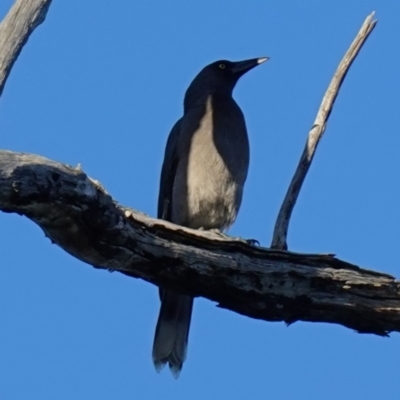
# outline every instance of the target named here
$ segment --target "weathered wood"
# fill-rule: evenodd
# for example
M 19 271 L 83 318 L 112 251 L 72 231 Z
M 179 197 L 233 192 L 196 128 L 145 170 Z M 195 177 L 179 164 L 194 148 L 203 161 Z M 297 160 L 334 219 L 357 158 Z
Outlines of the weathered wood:
M 373 19 L 375 13 L 371 13 L 366 19 L 356 37 L 345 54 L 336 71 L 324 96 L 313 125 L 309 132 L 306 144 L 295 172 L 278 214 L 274 230 L 271 248 L 286 250 L 288 248 L 287 243 L 287 236 L 291 215 L 300 192 L 301 188 L 311 164 L 319 142 L 323 135 L 330 115 L 341 86 L 353 62 L 372 31 L 376 25 L 377 21 Z
M 39 225 L 53 242 L 77 258 L 98 268 L 113 270 L 195 296 L 201 296 L 217 302 L 220 306 L 250 317 L 271 321 L 283 321 L 290 323 L 300 320 L 305 321 L 336 323 L 363 332 L 385 335 L 392 331 L 400 331 L 400 283 L 390 275 L 366 270 L 337 259 L 331 255 L 300 254 L 251 246 L 244 241 L 213 233 L 193 230 L 155 219 L 116 203 L 99 184 L 91 179 L 79 168 L 73 168 L 35 155 L 0 151 L 0 210 L 26 216 Z
M 0 96 L 2 94 L 6 81 L 14 63 L 34 29 L 43 22 L 46 16 L 47 12 L 52 0 L 17 0 L 4 19 L 0 24 Z

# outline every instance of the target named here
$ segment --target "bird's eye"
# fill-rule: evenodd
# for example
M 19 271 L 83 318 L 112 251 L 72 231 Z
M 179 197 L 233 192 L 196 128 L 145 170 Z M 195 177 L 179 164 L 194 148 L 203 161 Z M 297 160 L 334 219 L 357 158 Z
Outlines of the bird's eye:
M 226 67 L 224 63 L 220 63 L 222 64 L 219 64 L 219 68 L 221 69 L 225 69 Z

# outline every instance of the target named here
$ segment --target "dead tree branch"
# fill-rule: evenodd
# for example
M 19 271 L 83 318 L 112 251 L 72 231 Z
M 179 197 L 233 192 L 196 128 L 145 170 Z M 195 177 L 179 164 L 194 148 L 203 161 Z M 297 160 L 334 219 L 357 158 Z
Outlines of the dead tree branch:
M 357 55 L 370 34 L 376 25 L 377 21 L 373 19 L 374 13 L 371 13 L 366 19 L 356 37 L 350 46 L 339 65 L 324 96 L 313 125 L 308 135 L 307 141 L 298 165 L 278 214 L 274 230 L 271 248 L 286 250 L 288 248 L 287 243 L 287 236 L 291 215 L 307 173 L 310 167 L 319 142 L 323 135 L 335 101 L 345 77 Z
M 0 151 L 0 210 L 26 216 L 40 226 L 48 237 L 63 249 L 79 259 L 98 268 L 113 270 L 194 296 L 201 296 L 217 302 L 219 306 L 253 318 L 290 323 L 297 321 L 328 322 L 342 325 L 363 332 L 385 335 L 392 331 L 400 331 L 400 283 L 390 275 L 366 270 L 337 259 L 331 255 L 299 254 L 250 246 L 246 242 L 228 237 L 221 237 L 213 233 L 193 230 L 152 218 L 117 204 L 98 183 L 92 180 L 80 170 L 34 155 Z
M 35 28 L 43 22 L 46 16 L 47 12 L 52 0 L 17 0 L 9 12 L 0 25 L 0 96 L 1 96 L 9 74 L 24 45 Z

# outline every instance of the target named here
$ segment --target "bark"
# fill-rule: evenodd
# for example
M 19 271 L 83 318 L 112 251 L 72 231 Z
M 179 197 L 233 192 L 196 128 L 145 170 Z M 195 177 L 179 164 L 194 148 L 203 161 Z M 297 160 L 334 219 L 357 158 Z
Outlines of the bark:
M 193 230 L 152 218 L 115 202 L 99 183 L 91 179 L 80 169 L 61 164 L 36 155 L 0 151 L 0 210 L 26 216 L 40 226 L 51 240 L 73 256 L 97 268 L 113 270 L 194 296 L 201 296 L 217 302 L 219 306 L 253 318 L 290 323 L 297 321 L 327 322 L 339 324 L 360 332 L 386 335 L 392 331 L 400 331 L 400 284 L 390 275 L 363 269 L 329 255 L 302 254 L 251 246 L 246 241 L 212 233 Z

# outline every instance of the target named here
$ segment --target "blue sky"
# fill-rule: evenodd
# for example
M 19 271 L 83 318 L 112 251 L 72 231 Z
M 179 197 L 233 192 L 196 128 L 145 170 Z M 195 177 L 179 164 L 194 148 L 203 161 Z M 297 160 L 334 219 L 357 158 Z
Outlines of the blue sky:
M 275 219 L 321 99 L 335 69 L 366 16 L 375 9 L 379 23 L 356 60 L 345 81 L 293 215 L 288 239 L 291 250 L 306 252 L 332 252 L 353 263 L 399 276 L 399 170 L 400 33 L 398 0 L 374 1 L 218 1 L 101 1 L 94 2 L 54 0 L 45 23 L 34 32 L 13 69 L 0 102 L 0 148 L 39 154 L 72 165 L 80 163 L 87 174 L 101 181 L 117 201 L 155 216 L 159 175 L 166 138 L 174 122 L 181 116 L 184 91 L 197 72 L 207 63 L 223 58 L 237 60 L 266 55 L 272 59 L 241 79 L 234 94 L 246 117 L 251 145 L 251 164 L 241 211 L 231 234 L 260 239 L 261 245 L 269 246 Z M 119 274 L 96 270 L 68 255 L 45 238 L 43 232 L 28 219 L 16 215 L 0 214 L 1 259 L 0 280 L 0 398 L 5 399 L 222 399 L 377 399 L 399 399 L 400 336 L 394 333 L 390 339 L 358 334 L 338 325 L 299 323 L 290 326 L 253 320 L 216 307 L 214 303 L 200 298 L 195 303 L 187 360 L 179 380 L 174 380 L 167 369 L 157 375 L 150 356 L 159 303 L 155 286 Z M 0 4 L 0 13 L 3 17 L 13 1 L 3 0 Z

